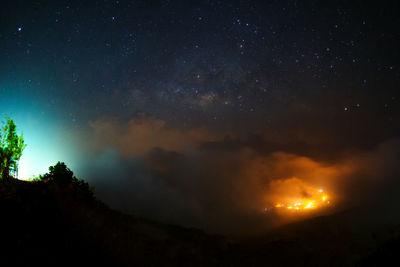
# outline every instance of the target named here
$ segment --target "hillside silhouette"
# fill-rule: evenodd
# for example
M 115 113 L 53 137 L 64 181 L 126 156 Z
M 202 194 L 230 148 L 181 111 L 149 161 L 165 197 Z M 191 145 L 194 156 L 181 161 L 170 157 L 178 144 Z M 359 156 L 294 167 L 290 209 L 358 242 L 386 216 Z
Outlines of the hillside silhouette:
M 212 264 L 217 255 L 213 255 L 219 250 L 214 247 L 220 245 L 220 237 L 206 235 L 201 231 L 154 223 L 123 214 L 113 210 L 94 198 L 90 192 L 81 190 L 72 184 L 63 184 L 44 182 L 30 182 L 13 179 L 9 181 L 0 181 L 0 208 L 2 212 L 1 229 L 1 261 L 10 264 L 32 265 L 36 263 L 53 265 L 88 264 L 92 265 L 97 264 L 129 265 L 133 264 L 158 265 L 186 265 L 193 262 L 200 264 Z
M 366 217 L 369 211 L 359 209 L 316 218 L 281 227 L 262 237 L 233 240 L 220 236 L 207 234 L 202 231 L 148 221 L 113 210 L 94 197 L 91 189 L 84 181 L 75 178 L 65 165 L 58 164 L 38 181 L 21 181 L 16 179 L 0 180 L 1 238 L 1 261 L 5 265 L 17 264 L 22 265 L 50 265 L 54 266 L 84 264 L 91 266 L 98 264 L 107 264 L 117 266 L 222 266 L 320 266 L 365 265 L 378 266 L 398 260 L 395 252 L 400 248 L 400 225 L 378 225 L 371 222 L 373 226 L 369 226 Z

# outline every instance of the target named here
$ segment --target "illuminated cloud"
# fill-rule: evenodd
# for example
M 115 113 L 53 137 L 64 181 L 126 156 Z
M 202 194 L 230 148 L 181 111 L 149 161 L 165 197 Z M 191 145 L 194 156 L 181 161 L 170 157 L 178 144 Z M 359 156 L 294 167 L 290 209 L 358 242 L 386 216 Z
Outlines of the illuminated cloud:
M 108 147 L 116 149 L 125 155 L 131 156 L 143 154 L 149 152 L 152 148 L 157 147 L 162 148 L 166 150 L 181 151 L 186 147 L 195 146 L 201 142 L 215 140 L 215 135 L 204 129 L 182 129 L 169 127 L 164 120 L 141 113 L 124 124 L 116 118 L 103 118 L 90 122 L 90 126 L 93 132 L 93 137 L 92 141 L 95 148 L 101 149 Z
M 394 142 L 385 143 L 368 153 L 354 152 L 334 161 L 327 161 L 282 151 L 261 151 L 240 139 L 219 139 L 217 135 L 206 131 L 190 129 L 184 130 L 167 126 L 163 120 L 141 114 L 124 124 L 114 119 L 102 119 L 91 123 L 93 138 L 98 157 L 102 158 L 101 162 L 113 162 L 113 168 L 118 168 L 117 172 L 102 171 L 103 165 L 89 166 L 89 175 L 101 196 L 114 207 L 126 210 L 145 217 L 190 226 L 200 227 L 209 231 L 229 234 L 264 231 L 280 224 L 303 218 L 281 216 L 270 209 L 278 202 L 299 198 L 310 199 L 313 194 L 321 198 L 319 204 L 323 203 L 321 189 L 329 193 L 330 209 L 336 210 L 350 208 L 365 203 L 368 190 L 381 183 L 378 177 L 386 180 L 395 174 L 395 161 L 387 162 L 386 158 L 391 158 L 398 145 Z M 326 209 L 313 209 L 306 216 L 316 216 Z M 110 148 L 116 152 L 109 154 Z

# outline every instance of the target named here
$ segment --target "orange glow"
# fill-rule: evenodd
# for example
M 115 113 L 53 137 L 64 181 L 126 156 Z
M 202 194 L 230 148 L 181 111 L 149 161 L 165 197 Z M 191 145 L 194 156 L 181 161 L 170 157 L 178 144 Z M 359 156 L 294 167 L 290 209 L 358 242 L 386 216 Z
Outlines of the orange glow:
M 271 188 L 275 194 L 269 196 L 274 200 L 275 199 L 274 207 L 279 210 L 289 210 L 295 212 L 300 212 L 308 210 L 314 210 L 326 207 L 329 205 L 332 198 L 325 189 L 320 188 L 312 186 L 304 181 L 297 178 L 292 178 L 276 182 L 271 184 Z

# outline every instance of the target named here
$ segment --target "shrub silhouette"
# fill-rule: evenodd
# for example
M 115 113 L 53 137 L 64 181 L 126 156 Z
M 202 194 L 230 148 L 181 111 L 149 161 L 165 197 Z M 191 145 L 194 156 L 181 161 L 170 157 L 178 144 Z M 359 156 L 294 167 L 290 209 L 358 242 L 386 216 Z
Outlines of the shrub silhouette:
M 76 178 L 71 170 L 67 166 L 64 162 L 59 162 L 55 165 L 49 167 L 49 173 L 43 174 L 45 175 L 40 176 L 40 181 L 47 183 L 52 183 L 65 186 L 65 187 L 70 186 L 74 191 L 74 193 L 79 193 L 83 194 L 87 196 L 93 197 L 93 188 L 89 187 L 88 183 L 81 179 Z
M 68 168 L 64 162 L 59 162 L 55 165 L 49 167 L 49 173 L 47 173 L 41 177 L 41 180 L 46 182 L 67 183 L 71 183 L 78 179 L 74 176 L 72 171 Z

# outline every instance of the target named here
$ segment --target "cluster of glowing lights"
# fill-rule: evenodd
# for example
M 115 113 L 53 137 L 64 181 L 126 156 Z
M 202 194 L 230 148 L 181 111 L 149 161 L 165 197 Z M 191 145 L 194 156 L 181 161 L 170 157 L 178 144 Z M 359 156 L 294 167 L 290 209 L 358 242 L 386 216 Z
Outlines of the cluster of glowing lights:
M 322 189 L 318 189 L 312 196 L 308 197 L 292 199 L 285 200 L 287 201 L 278 202 L 273 206 L 278 209 L 283 209 L 293 211 L 300 211 L 311 210 L 329 205 L 330 203 L 330 198 L 328 194 Z

